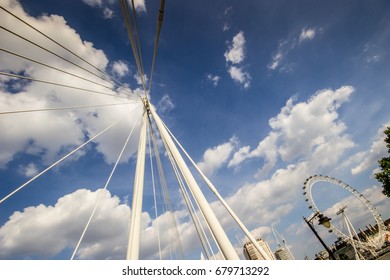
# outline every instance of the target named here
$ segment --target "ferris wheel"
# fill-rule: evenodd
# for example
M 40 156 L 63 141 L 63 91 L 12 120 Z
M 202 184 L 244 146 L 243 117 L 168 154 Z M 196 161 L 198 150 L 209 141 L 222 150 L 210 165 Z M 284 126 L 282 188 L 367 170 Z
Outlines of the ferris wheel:
M 312 193 L 312 188 L 315 183 L 320 182 L 326 182 L 340 187 L 349 192 L 361 202 L 362 202 L 374 218 L 376 223 L 378 227 L 378 233 L 373 237 L 361 239 L 357 236 L 355 231 L 354 236 L 346 234 L 332 224 L 330 224 L 330 231 L 334 233 L 342 240 L 347 242 L 352 243 L 352 245 L 364 250 L 369 250 L 367 251 L 374 252 L 380 249 L 384 243 L 385 240 L 386 228 L 382 219 L 380 215 L 368 200 L 360 193 L 349 185 L 345 183 L 338 179 L 327 176 L 318 175 L 314 175 L 309 177 L 305 180 L 303 188 L 304 192 L 303 193 L 309 206 L 308 207 L 315 213 L 320 213 L 320 211 L 316 205 L 313 198 Z M 345 207 L 340 210 L 338 214 L 344 212 Z M 349 221 L 349 224 L 351 224 L 348 218 L 346 216 L 346 221 Z

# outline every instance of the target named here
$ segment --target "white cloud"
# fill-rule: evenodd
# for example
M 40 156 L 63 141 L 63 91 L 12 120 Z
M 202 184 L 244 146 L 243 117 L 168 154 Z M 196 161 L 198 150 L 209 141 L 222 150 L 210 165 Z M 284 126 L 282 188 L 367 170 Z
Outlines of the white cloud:
M 246 41 L 244 35 L 245 34 L 241 31 L 235 35 L 232 40 L 232 43 L 228 48 L 224 55 L 226 60 L 226 62 L 230 62 L 234 64 L 236 64 L 240 63 L 244 60 L 245 56 L 244 50 Z
M 320 91 L 315 94 L 306 102 L 294 104 L 294 98 L 290 98 L 286 105 L 276 117 L 270 119 L 269 123 L 271 127 L 279 133 L 282 139 L 284 144 L 280 147 L 279 152 L 283 160 L 288 161 L 298 158 L 302 156 L 307 156 L 314 151 L 318 151 L 322 145 L 336 137 L 336 140 L 346 128 L 345 124 L 337 121 L 338 115 L 337 110 L 344 102 L 348 101 L 349 97 L 354 89 L 349 86 L 344 86 L 334 91 L 329 89 Z
M 243 85 L 244 88 L 249 88 L 250 86 L 251 81 L 251 77 L 248 72 L 243 71 L 243 69 L 239 67 L 234 66 L 230 66 L 228 70 L 229 73 L 232 79 L 242 85 Z
M 299 36 L 296 34 L 290 34 L 287 39 L 281 40 L 278 45 L 277 49 L 272 56 L 271 61 L 268 65 L 268 69 L 273 70 L 278 70 L 282 72 L 287 72 L 291 70 L 291 66 L 286 61 L 288 54 L 299 46 L 298 43 L 304 43 L 302 42 L 313 40 L 318 33 L 317 28 L 303 28 L 300 32 Z
M 219 145 L 212 148 L 207 149 L 204 154 L 201 161 L 197 164 L 200 169 L 204 172 L 206 176 L 210 176 L 214 173 L 225 164 L 228 160 L 236 145 L 236 139 L 237 138 L 233 137 L 227 142 Z
M 19 169 L 18 169 L 21 174 L 26 177 L 32 177 L 38 174 L 38 170 L 37 166 L 33 163 L 29 163 L 28 165 L 23 165 L 19 166 Z
M 124 61 L 120 60 L 113 62 L 112 69 L 113 73 L 120 77 L 122 77 L 129 73 L 129 69 L 127 65 Z
M 215 87 L 217 86 L 221 78 L 220 76 L 209 74 L 206 75 L 206 76 L 208 80 L 212 82 Z
M 381 51 L 380 43 L 369 42 L 364 45 L 363 54 L 365 62 L 369 64 L 374 64 L 380 62 L 384 56 L 382 49 Z
M 351 173 L 354 175 L 358 174 L 366 170 L 372 166 L 377 164 L 379 159 L 387 155 L 387 150 L 386 144 L 384 140 L 386 136 L 383 132 L 386 128 L 386 127 L 390 126 L 390 123 L 386 123 L 379 129 L 371 146 L 369 151 L 362 152 L 358 153 L 356 157 L 361 160 L 359 164 L 351 169 Z
M 82 0 L 84 3 L 92 7 L 101 9 L 103 14 L 104 19 L 111 19 L 113 16 L 113 10 L 109 7 L 111 7 L 117 2 L 114 0 Z M 134 3 L 137 12 L 146 12 L 146 9 L 145 0 L 135 0 Z M 129 5 L 131 5 L 131 1 L 129 1 Z
M 294 160 L 309 159 L 317 157 L 322 159 L 317 161 L 315 166 L 323 165 L 327 166 L 338 158 L 341 152 L 354 146 L 354 144 L 348 135 L 343 134 L 346 128 L 345 124 L 338 120 L 338 115 L 337 110 L 344 102 L 348 101 L 349 97 L 354 89 L 349 86 L 344 86 L 334 91 L 329 89 L 320 91 L 316 93 L 306 102 L 295 103 L 296 98 L 290 98 L 277 116 L 270 119 L 269 123 L 272 129 L 268 136 L 260 142 L 257 148 L 250 151 L 249 145 L 240 149 L 234 154 L 232 159 L 229 163 L 228 167 L 236 167 L 245 161 L 252 158 L 261 157 L 265 159 L 265 165 L 258 171 L 258 176 L 264 175 L 271 171 L 275 165 L 279 156 L 284 162 L 290 162 Z
M 170 111 L 175 108 L 175 104 L 174 103 L 168 94 L 164 94 L 162 98 L 158 101 L 157 105 L 157 109 L 163 113 L 166 113 Z
M 37 257 L 48 258 L 55 256 L 66 248 L 74 249 L 101 191 L 92 192 L 83 188 L 62 197 L 52 206 L 41 205 L 28 207 L 20 212 L 14 212 L 6 223 L 0 229 L 0 258 L 4 259 Z M 86 258 L 123 258 L 125 250 L 124 242 L 126 238 L 130 210 L 128 206 L 121 204 L 118 198 L 106 192 L 103 198 L 82 244 L 79 253 L 79 257 Z M 144 224 L 150 221 L 149 217 L 143 216 Z
M 109 19 L 113 18 L 114 14 L 113 10 L 110 9 L 106 7 L 103 10 L 103 16 L 105 19 Z
M 229 167 L 235 167 L 245 160 L 249 158 L 250 150 L 250 146 L 243 146 L 245 147 L 241 147 L 237 152 L 235 152 L 231 160 L 229 161 L 228 166 Z
M 230 27 L 228 23 L 224 23 L 223 28 L 223 30 L 224 32 L 230 30 Z
M 242 147 L 235 153 L 231 161 L 229 162 L 228 167 L 236 167 L 244 161 L 253 158 L 262 157 L 265 159 L 265 163 L 261 169 L 257 173 L 256 177 L 260 177 L 269 173 L 275 165 L 277 161 L 278 153 L 277 141 L 278 139 L 278 134 L 272 131 L 267 137 L 260 142 L 257 148 L 251 151 L 249 146 Z
M 313 28 L 303 28 L 299 36 L 299 42 L 305 41 L 308 40 L 312 40 L 316 35 L 316 30 Z
M 224 15 L 226 16 L 232 13 L 233 9 L 232 6 L 229 7 L 224 10 Z
M 146 12 L 146 9 L 145 0 L 135 0 L 134 3 L 136 10 L 140 12 Z
M 102 0 L 82 0 L 84 3 L 92 7 L 98 7 L 102 6 Z
M 288 67 L 286 63 L 283 63 L 285 60 L 288 54 L 295 46 L 295 39 L 287 39 L 279 42 L 278 47 L 276 51 L 273 55 L 271 61 L 268 65 L 268 69 L 273 70 L 287 71 Z
M 91 191 L 86 189 L 79 189 L 58 199 L 54 205 L 41 205 L 27 207 L 21 211 L 14 212 L 6 223 L 0 227 L 0 259 L 26 259 L 35 258 L 49 259 L 67 251 L 70 257 L 81 235 L 102 190 Z M 113 195 L 109 192 L 105 191 L 95 214 L 76 255 L 77 259 L 124 259 L 126 254 L 131 210 L 127 204 L 121 203 L 118 197 Z M 188 221 L 188 215 L 183 211 L 178 211 L 174 213 L 165 212 L 153 220 L 147 212 L 142 213 L 141 222 L 140 259 L 159 259 L 158 240 L 157 235 L 159 230 L 161 251 L 163 259 L 168 259 L 174 251 L 179 251 L 179 240 L 185 252 L 195 249 L 199 250 L 200 244 L 192 223 Z M 173 226 L 175 217 L 177 224 L 177 229 Z
M 282 108 L 280 113 L 269 121 L 272 130 L 265 138 L 261 140 L 256 148 L 251 150 L 250 146 L 243 146 L 235 152 L 227 166 L 236 168 L 243 167 L 244 162 L 250 159 L 263 158 L 264 163 L 254 176 L 258 181 L 247 183 L 226 199 L 228 203 L 248 227 L 253 226 L 276 224 L 285 216 L 289 214 L 298 202 L 301 195 L 301 185 L 310 174 L 315 174 L 320 170 L 326 170 L 335 166 L 347 150 L 355 145 L 349 135 L 345 134 L 345 124 L 339 120 L 337 111 L 343 103 L 347 102 L 354 88 L 345 86 L 335 90 L 322 90 L 316 93 L 305 102 L 296 103 L 296 98 L 289 99 L 286 105 Z M 219 217 L 223 217 L 224 207 L 216 201 L 213 206 Z M 279 164 L 286 167 L 280 167 L 274 171 L 269 179 L 258 180 L 276 168 Z M 231 219 L 223 218 L 226 227 L 233 226 Z
M 245 44 L 246 42 L 243 31 L 240 31 L 233 37 L 231 45 L 228 46 L 228 50 L 224 53 L 225 59 L 227 64 L 228 72 L 231 78 L 236 82 L 240 84 L 246 89 L 250 87 L 251 77 L 249 73 L 243 70 L 243 67 L 239 65 L 244 61 L 245 55 Z
M 0 125 L 4 130 L 0 138 L 0 145 L 4 151 L 0 156 L 0 167 L 5 168 L 18 152 L 39 156 L 45 164 L 52 162 L 79 145 L 130 111 L 135 110 L 132 118 L 134 121 L 141 108 L 139 103 L 134 105 L 118 106 L 113 109 L 106 107 L 64 111 L 57 111 L 17 114 L 3 116 L 0 120 Z M 13 36 L 1 30 L 2 46 L 15 52 L 46 63 L 100 83 L 108 88 L 68 75 L 28 61 L 19 59 L 5 53 L 0 54 L 0 63 L 4 71 L 18 73 L 60 84 L 65 84 L 90 90 L 102 91 L 115 95 L 114 87 L 107 82 L 92 75 L 77 67 L 55 57 L 42 50 L 20 42 Z M 35 109 L 68 106 L 93 105 L 123 102 L 127 99 L 113 97 L 58 87 L 36 82 L 19 83 L 18 87 L 11 89 L 11 85 L 17 80 L 3 77 L 0 89 L 0 111 L 10 111 L 24 109 Z M 79 55 L 100 69 L 106 70 L 109 61 L 104 52 L 95 48 L 91 42 L 83 41 L 79 34 L 67 24 L 63 17 L 52 15 L 45 15 L 38 18 L 31 17 L 25 13 L 18 2 L 14 1 L 6 8 L 14 12 L 40 30 L 57 41 L 76 50 Z M 130 130 L 128 123 L 122 122 L 110 131 L 111 136 L 98 138 L 94 141 L 98 151 L 104 155 L 107 162 L 115 161 L 120 148 L 124 141 L 122 132 Z M 0 17 L 0 23 L 31 40 L 45 46 L 61 56 L 69 58 L 70 54 L 63 49 L 42 37 L 38 36 L 23 24 L 9 16 Z M 123 161 L 128 160 L 137 147 L 133 140 L 129 148 L 124 156 Z
M 269 65 L 268 67 L 272 70 L 274 70 L 278 68 L 284 56 L 283 55 L 279 50 L 274 56 L 273 55 L 272 61 Z
M 135 76 L 133 76 L 139 86 L 142 86 L 143 83 L 141 77 L 137 72 L 136 74 L 133 75 Z M 145 83 L 146 85 L 148 80 L 148 79 L 146 74 L 143 75 L 143 80 Z
M 264 180 L 253 183 L 248 183 L 239 188 L 236 192 L 225 199 L 228 204 L 248 228 L 272 224 L 277 224 L 283 217 L 291 212 L 297 202 L 297 198 L 300 194 L 300 189 L 292 186 L 300 186 L 309 170 L 308 165 L 303 162 L 296 164 L 292 164 L 283 169 L 278 169 L 268 180 Z M 229 228 L 234 226 L 234 222 L 227 216 L 224 208 L 218 201 L 211 204 L 214 210 L 223 223 L 225 227 Z

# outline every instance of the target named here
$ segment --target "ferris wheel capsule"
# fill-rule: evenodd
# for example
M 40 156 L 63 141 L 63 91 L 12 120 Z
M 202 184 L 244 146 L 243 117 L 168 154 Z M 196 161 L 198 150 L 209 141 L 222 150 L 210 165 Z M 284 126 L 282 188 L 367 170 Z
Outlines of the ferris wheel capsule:
M 312 188 L 315 183 L 320 182 L 325 182 L 333 184 L 338 186 L 349 192 L 364 204 L 374 218 L 378 226 L 378 232 L 376 236 L 370 240 L 363 241 L 358 239 L 352 241 L 360 248 L 372 252 L 381 249 L 386 239 L 386 227 L 381 217 L 381 216 L 368 200 L 360 193 L 355 189 L 340 180 L 328 176 L 318 175 L 314 175 L 307 178 L 304 183 L 304 192 L 305 200 L 308 204 L 310 209 L 315 213 L 321 212 L 316 205 L 313 198 L 312 193 Z M 331 222 L 329 229 L 329 232 L 333 232 L 340 239 L 344 241 L 348 241 L 352 238 L 335 227 Z

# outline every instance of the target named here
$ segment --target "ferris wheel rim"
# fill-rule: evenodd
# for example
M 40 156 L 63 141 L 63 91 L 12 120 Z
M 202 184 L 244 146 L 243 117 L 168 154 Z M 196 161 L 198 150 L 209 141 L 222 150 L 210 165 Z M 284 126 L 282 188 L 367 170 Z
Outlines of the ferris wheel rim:
M 359 247 L 366 249 L 371 249 L 368 247 L 375 247 L 375 249 L 380 249 L 384 243 L 386 230 L 384 223 L 380 215 L 372 205 L 369 200 L 365 198 L 363 194 L 359 193 L 358 191 L 342 181 L 332 177 L 320 175 L 314 175 L 309 177 L 305 180 L 303 190 L 304 190 L 303 194 L 306 198 L 305 200 L 309 206 L 308 208 L 312 210 L 314 214 L 322 212 L 318 208 L 314 201 L 312 194 L 312 188 L 315 183 L 320 182 L 327 182 L 338 186 L 349 192 L 357 198 L 361 202 L 364 204 L 374 218 L 378 226 L 378 234 L 376 238 L 372 240 L 373 244 L 359 240 L 354 240 L 355 245 L 357 243 Z M 340 230 L 331 223 L 329 228 L 333 233 L 344 241 L 352 239 L 347 235 Z

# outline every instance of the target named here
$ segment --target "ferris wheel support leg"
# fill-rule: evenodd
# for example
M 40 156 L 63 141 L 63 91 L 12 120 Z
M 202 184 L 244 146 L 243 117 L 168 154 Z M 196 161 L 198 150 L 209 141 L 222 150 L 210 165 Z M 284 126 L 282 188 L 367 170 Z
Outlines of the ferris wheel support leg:
M 144 112 L 143 116 L 138 148 L 137 160 L 134 183 L 133 196 L 132 206 L 131 211 L 131 217 L 128 244 L 126 260 L 139 260 L 139 250 L 141 225 L 142 211 L 142 204 L 144 181 L 145 158 L 146 152 L 146 134 L 147 114 L 148 113 Z
M 163 123 L 157 114 L 152 106 L 150 106 L 150 110 L 153 117 L 157 125 L 159 131 L 162 137 L 166 143 L 184 178 L 188 185 L 191 189 L 197 202 L 198 202 L 200 209 L 204 215 L 207 223 L 208 223 L 217 241 L 222 253 L 227 260 L 238 260 L 239 258 L 234 248 L 206 199 L 203 194 L 185 162 L 180 153 L 169 134 Z

